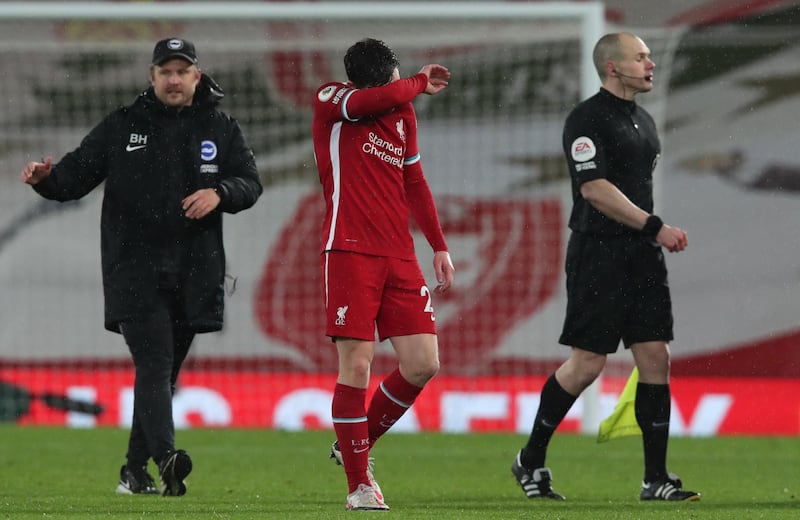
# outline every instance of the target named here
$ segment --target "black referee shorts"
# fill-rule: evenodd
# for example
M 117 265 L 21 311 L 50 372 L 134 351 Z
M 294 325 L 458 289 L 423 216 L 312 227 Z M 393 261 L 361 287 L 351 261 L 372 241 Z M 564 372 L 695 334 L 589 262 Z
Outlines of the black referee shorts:
M 567 310 L 563 330 L 558 343 L 601 354 L 609 354 L 617 351 L 620 340 L 628 348 L 635 343 L 651 341 L 671 341 L 673 337 L 673 321 L 671 300 L 663 251 L 659 245 L 640 236 L 596 237 L 573 232 L 569 240 L 566 257 Z

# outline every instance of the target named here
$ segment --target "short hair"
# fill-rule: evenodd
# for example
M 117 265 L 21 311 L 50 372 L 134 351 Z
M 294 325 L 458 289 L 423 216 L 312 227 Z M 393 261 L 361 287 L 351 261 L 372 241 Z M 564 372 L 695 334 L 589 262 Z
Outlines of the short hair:
M 398 66 L 399 62 L 393 50 L 381 40 L 366 38 L 352 45 L 347 51 L 344 57 L 345 70 L 349 81 L 353 83 L 357 88 L 362 88 L 383 85 L 389 82 L 394 70 Z
M 596 44 L 593 51 L 593 61 L 597 72 L 601 80 L 606 79 L 606 74 L 605 65 L 607 61 L 619 61 L 623 56 L 620 42 L 622 34 L 630 34 L 628 33 L 610 33 L 601 37 Z

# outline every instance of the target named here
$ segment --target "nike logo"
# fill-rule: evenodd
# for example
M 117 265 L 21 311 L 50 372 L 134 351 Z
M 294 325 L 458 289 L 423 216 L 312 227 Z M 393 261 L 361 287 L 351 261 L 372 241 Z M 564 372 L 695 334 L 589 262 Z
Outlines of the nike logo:
M 364 452 L 368 450 L 370 448 L 366 447 L 362 447 L 364 448 L 355 448 L 353 449 L 353 453 L 356 454 Z
M 652 425 L 653 428 L 661 428 L 669 426 L 670 423 L 668 422 L 653 422 Z
M 134 145 L 128 144 L 126 148 L 126 151 L 129 152 L 135 151 L 146 147 L 148 145 Z

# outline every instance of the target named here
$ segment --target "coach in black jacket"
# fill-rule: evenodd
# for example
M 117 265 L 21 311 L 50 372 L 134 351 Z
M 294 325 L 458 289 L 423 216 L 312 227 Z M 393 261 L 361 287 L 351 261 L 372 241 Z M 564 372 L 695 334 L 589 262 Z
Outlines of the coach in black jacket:
M 171 400 L 179 370 L 196 333 L 221 330 L 223 323 L 225 260 L 222 231 L 222 212 L 234 213 L 253 206 L 262 192 L 254 157 L 237 122 L 216 107 L 224 94 L 211 78 L 199 71 L 194 44 L 176 37 L 156 43 L 149 75 L 151 86 L 130 105 L 112 112 L 85 137 L 79 146 L 53 166 L 52 159 L 27 164 L 20 177 L 45 198 L 61 201 L 80 199 L 105 180 L 101 227 L 101 244 L 106 329 L 123 334 L 135 364 L 134 413 L 126 465 L 122 466 L 118 493 L 158 493 L 146 467 L 151 456 L 158 465 L 163 495 L 185 494 L 184 479 L 191 470 L 191 460 L 184 450 L 175 450 Z

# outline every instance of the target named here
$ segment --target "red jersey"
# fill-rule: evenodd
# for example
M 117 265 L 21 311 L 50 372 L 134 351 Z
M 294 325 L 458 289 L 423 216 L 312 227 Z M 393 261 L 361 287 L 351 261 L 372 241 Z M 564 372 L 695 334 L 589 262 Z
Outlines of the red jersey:
M 409 215 L 412 214 L 435 252 L 447 250 L 430 190 L 423 176 L 417 139 L 417 119 L 411 101 L 426 88 L 428 80 L 423 73 L 382 86 L 359 89 L 343 83 L 327 83 L 319 88 L 315 97 L 312 130 L 315 157 L 326 206 L 326 211 L 322 231 L 322 251 L 338 250 L 405 259 L 415 259 L 413 239 L 409 230 Z

